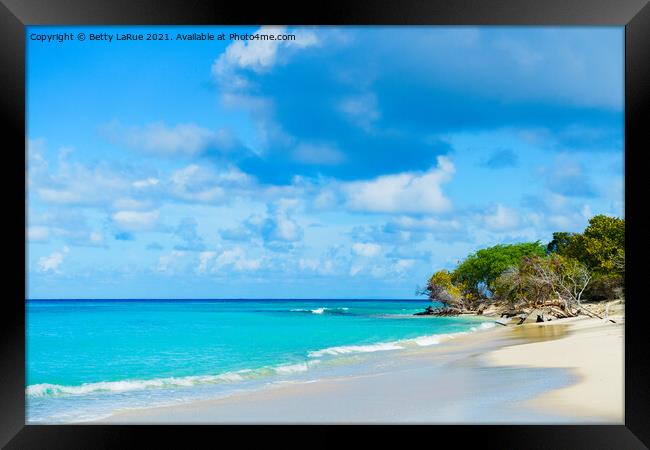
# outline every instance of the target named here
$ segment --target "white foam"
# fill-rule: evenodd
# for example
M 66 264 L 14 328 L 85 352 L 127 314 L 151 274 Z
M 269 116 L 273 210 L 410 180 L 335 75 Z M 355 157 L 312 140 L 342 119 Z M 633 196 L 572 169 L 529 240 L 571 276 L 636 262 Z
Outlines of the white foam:
M 469 330 L 472 331 L 484 330 L 492 328 L 496 326 L 496 323 L 494 322 L 483 322 L 477 327 L 473 327 Z
M 143 380 L 106 381 L 102 382 L 86 383 L 76 386 L 72 386 L 44 383 L 27 386 L 26 391 L 26 395 L 30 397 L 43 397 L 67 395 L 81 395 L 102 392 L 108 392 L 115 393 L 157 388 L 189 387 L 204 384 L 228 382 L 237 382 L 245 380 L 244 373 L 251 372 L 250 370 L 236 372 L 229 372 L 217 375 L 158 378 Z
M 387 343 L 382 343 L 367 345 L 357 345 L 333 347 L 311 352 L 307 355 L 312 358 L 317 357 L 321 357 L 327 355 L 335 355 L 355 353 L 363 353 L 394 350 L 400 350 L 404 348 L 396 342 L 385 342 Z
M 307 371 L 312 366 L 321 362 L 319 360 L 312 360 L 301 363 L 276 366 L 269 366 L 256 369 L 245 369 L 234 372 L 228 372 L 216 375 L 204 375 L 180 377 L 157 378 L 146 380 L 130 380 L 87 383 L 76 386 L 72 386 L 44 383 L 27 386 L 26 391 L 27 397 L 51 397 L 67 395 L 80 395 L 103 392 L 110 393 L 116 393 L 157 388 L 190 387 L 200 385 L 222 383 L 231 383 L 249 380 L 260 376 L 272 374 L 285 375 Z
M 448 340 L 467 334 L 467 331 L 453 333 L 432 335 L 426 335 L 415 338 L 396 341 L 365 345 L 356 345 L 333 347 L 311 352 L 307 355 L 310 357 L 320 357 L 328 355 L 336 356 L 335 355 L 355 353 L 363 353 L 393 350 L 401 350 L 413 345 L 424 346 L 436 345 Z M 470 328 L 469 333 L 491 328 L 496 325 L 492 322 L 482 322 L 479 326 Z
M 310 366 L 316 364 L 320 362 L 320 360 L 314 360 L 302 363 L 287 365 L 278 366 L 274 368 L 275 372 L 279 374 L 289 374 L 302 372 L 306 372 Z
M 417 345 L 421 346 L 425 346 L 436 345 L 440 343 L 440 336 L 436 335 L 433 335 L 429 336 L 424 336 L 417 338 L 413 339 L 413 340 Z
M 314 314 L 323 314 L 327 311 L 347 311 L 350 309 L 347 307 L 332 308 L 322 307 L 318 307 L 320 308 L 312 309 L 305 309 L 299 308 L 289 310 L 292 312 L 310 312 Z

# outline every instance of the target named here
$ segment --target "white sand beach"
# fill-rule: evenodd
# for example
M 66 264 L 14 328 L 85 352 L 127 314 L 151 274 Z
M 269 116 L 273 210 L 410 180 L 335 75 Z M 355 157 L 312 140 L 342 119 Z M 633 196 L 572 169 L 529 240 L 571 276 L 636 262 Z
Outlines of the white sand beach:
M 581 317 L 513 327 L 498 327 L 457 337 L 436 345 L 395 352 L 379 352 L 368 361 L 350 362 L 350 374 L 291 383 L 278 384 L 254 391 L 237 393 L 224 398 L 206 400 L 172 406 L 122 411 L 95 423 L 138 424 L 165 423 L 427 423 L 604 423 L 623 424 L 624 317 L 612 317 L 616 322 Z
M 615 423 L 624 423 L 624 336 L 622 318 L 618 317 L 616 325 L 599 320 L 567 319 L 563 321 L 569 325 L 570 334 L 558 340 L 525 344 L 507 347 L 489 353 L 486 358 L 491 364 L 502 366 L 546 367 L 569 368 L 577 375 L 579 381 L 564 388 L 548 392 L 528 403 L 532 406 L 537 406 L 572 416 L 593 415 Z M 541 326 L 552 326 L 550 322 Z

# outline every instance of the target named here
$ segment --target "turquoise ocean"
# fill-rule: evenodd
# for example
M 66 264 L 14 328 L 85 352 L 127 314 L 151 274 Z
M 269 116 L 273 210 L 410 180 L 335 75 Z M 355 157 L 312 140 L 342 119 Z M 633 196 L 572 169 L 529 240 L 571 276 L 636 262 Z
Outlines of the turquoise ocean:
M 99 419 L 121 409 L 159 406 L 228 395 L 237 391 L 263 388 L 270 384 L 311 380 L 333 374 L 345 374 L 350 362 L 371 355 L 387 355 L 411 348 L 438 344 L 440 336 L 470 332 L 490 326 L 485 320 L 474 317 L 417 317 L 412 315 L 431 304 L 425 300 L 27 300 L 26 305 L 26 387 L 27 419 L 28 423 L 61 423 Z

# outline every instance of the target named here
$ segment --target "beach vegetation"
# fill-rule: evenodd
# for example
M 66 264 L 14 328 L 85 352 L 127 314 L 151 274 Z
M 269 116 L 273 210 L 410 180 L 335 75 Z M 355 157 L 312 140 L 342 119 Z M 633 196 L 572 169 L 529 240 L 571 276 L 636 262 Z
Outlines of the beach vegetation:
M 572 312 L 576 309 L 580 308 L 583 295 L 592 277 L 592 273 L 585 265 L 574 259 L 567 258 L 554 254 L 547 257 L 523 257 L 518 267 L 511 267 L 499 276 L 495 283 L 495 292 L 498 299 L 507 301 L 518 306 L 537 307 L 552 305 L 560 307 L 564 311 Z
M 624 219 L 602 215 L 598 215 L 591 218 L 587 227 L 583 233 L 554 233 L 553 238 L 547 249 L 552 253 L 577 260 L 593 272 L 593 277 L 583 296 L 590 300 L 602 300 L 622 297 L 624 293 L 625 253 L 624 243 L 625 225 Z
M 461 287 L 465 296 L 473 300 L 480 300 L 488 298 L 493 294 L 495 287 L 495 282 L 499 276 L 507 270 L 518 265 L 524 257 L 545 256 L 545 247 L 539 242 L 521 243 L 506 245 L 497 245 L 480 250 L 470 255 L 458 265 L 451 275 L 457 286 Z
M 444 307 L 455 308 L 462 307 L 462 295 L 463 293 L 460 287 L 456 284 L 454 282 L 452 274 L 448 271 L 444 269 L 434 273 L 428 281 L 426 290 L 431 300 L 441 303 Z
M 583 233 L 555 232 L 551 241 L 546 246 L 537 241 L 506 245 L 502 244 L 479 250 L 467 257 L 452 270 L 439 270 L 432 275 L 424 291 L 432 301 L 439 302 L 442 306 L 431 313 L 444 314 L 467 312 L 482 312 L 489 307 L 500 307 L 508 311 L 531 310 L 538 308 L 555 308 L 556 315 L 571 316 L 583 313 L 590 314 L 582 302 L 617 299 L 622 299 L 625 267 L 624 232 L 624 219 L 600 215 L 591 218 Z

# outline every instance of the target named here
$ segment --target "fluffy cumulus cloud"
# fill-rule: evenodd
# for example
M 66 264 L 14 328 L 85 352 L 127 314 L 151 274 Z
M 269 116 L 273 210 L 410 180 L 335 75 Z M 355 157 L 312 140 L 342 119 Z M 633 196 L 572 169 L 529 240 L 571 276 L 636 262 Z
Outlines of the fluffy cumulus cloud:
M 381 251 L 381 246 L 377 244 L 373 243 L 356 243 L 352 245 L 352 249 L 353 253 L 359 256 L 368 257 L 373 257 L 378 255 Z
M 245 250 L 241 246 L 237 246 L 224 250 L 221 252 L 210 251 L 202 252 L 199 256 L 199 263 L 196 270 L 200 273 L 209 273 L 218 274 L 233 270 L 240 272 L 256 271 L 262 266 L 262 259 L 248 256 Z
M 268 39 L 246 40 L 237 40 L 230 44 L 226 49 L 214 62 L 212 68 L 212 73 L 221 83 L 235 88 L 247 86 L 248 82 L 239 72 L 240 70 L 261 73 L 269 70 L 278 64 L 283 64 L 293 51 L 314 46 L 319 43 L 318 37 L 313 31 L 305 29 L 290 29 L 284 26 L 263 26 L 254 33 L 274 35 L 275 36 L 290 33 L 295 35 L 295 40 L 274 40 Z
M 128 180 L 117 171 L 111 168 L 109 164 L 101 164 L 91 167 L 75 162 L 68 162 L 67 156 L 59 158 L 57 171 L 50 170 L 46 173 L 42 173 L 38 179 L 33 179 L 33 188 L 38 198 L 47 203 L 52 204 L 78 206 L 88 206 L 109 203 L 115 194 L 128 190 L 129 186 Z
M 38 269 L 42 272 L 46 272 L 59 273 L 59 268 L 63 263 L 66 256 L 69 252 L 69 247 L 65 246 L 61 251 L 57 251 L 50 254 L 50 255 L 39 258 L 38 263 Z
M 367 181 L 352 182 L 345 185 L 343 190 L 347 199 L 347 205 L 354 210 L 376 212 L 409 212 L 416 213 L 427 212 L 432 213 L 448 211 L 451 207 L 451 201 L 443 195 L 442 185 L 451 179 L 456 168 L 448 157 L 439 156 L 437 166 L 424 173 L 404 173 L 383 176 Z
M 30 207 L 29 218 L 29 225 L 26 230 L 26 237 L 28 242 L 38 243 L 59 240 L 70 246 L 103 247 L 105 244 L 104 232 L 100 227 L 89 222 L 88 216 L 79 210 L 73 209 L 57 208 L 46 212 L 38 213 L 34 213 Z
M 139 231 L 148 230 L 154 227 L 160 216 L 160 212 L 156 210 L 150 211 L 135 211 L 125 210 L 115 212 L 112 216 L 113 221 L 117 227 L 125 231 Z
M 187 253 L 179 250 L 174 250 L 166 254 L 159 256 L 157 264 L 155 267 L 155 271 L 168 275 L 172 275 L 182 270 L 183 261 Z
M 510 230 L 516 228 L 519 224 L 519 217 L 515 211 L 501 204 L 497 204 L 491 211 L 484 216 L 485 225 L 490 229 L 497 231 Z
M 232 191 L 245 186 L 249 185 L 254 181 L 251 177 L 235 167 L 231 167 L 225 170 L 219 171 L 203 166 L 195 164 L 191 164 L 172 173 L 169 182 L 169 193 L 177 199 L 185 201 L 201 203 L 210 203 L 222 201 L 226 198 L 226 190 Z

